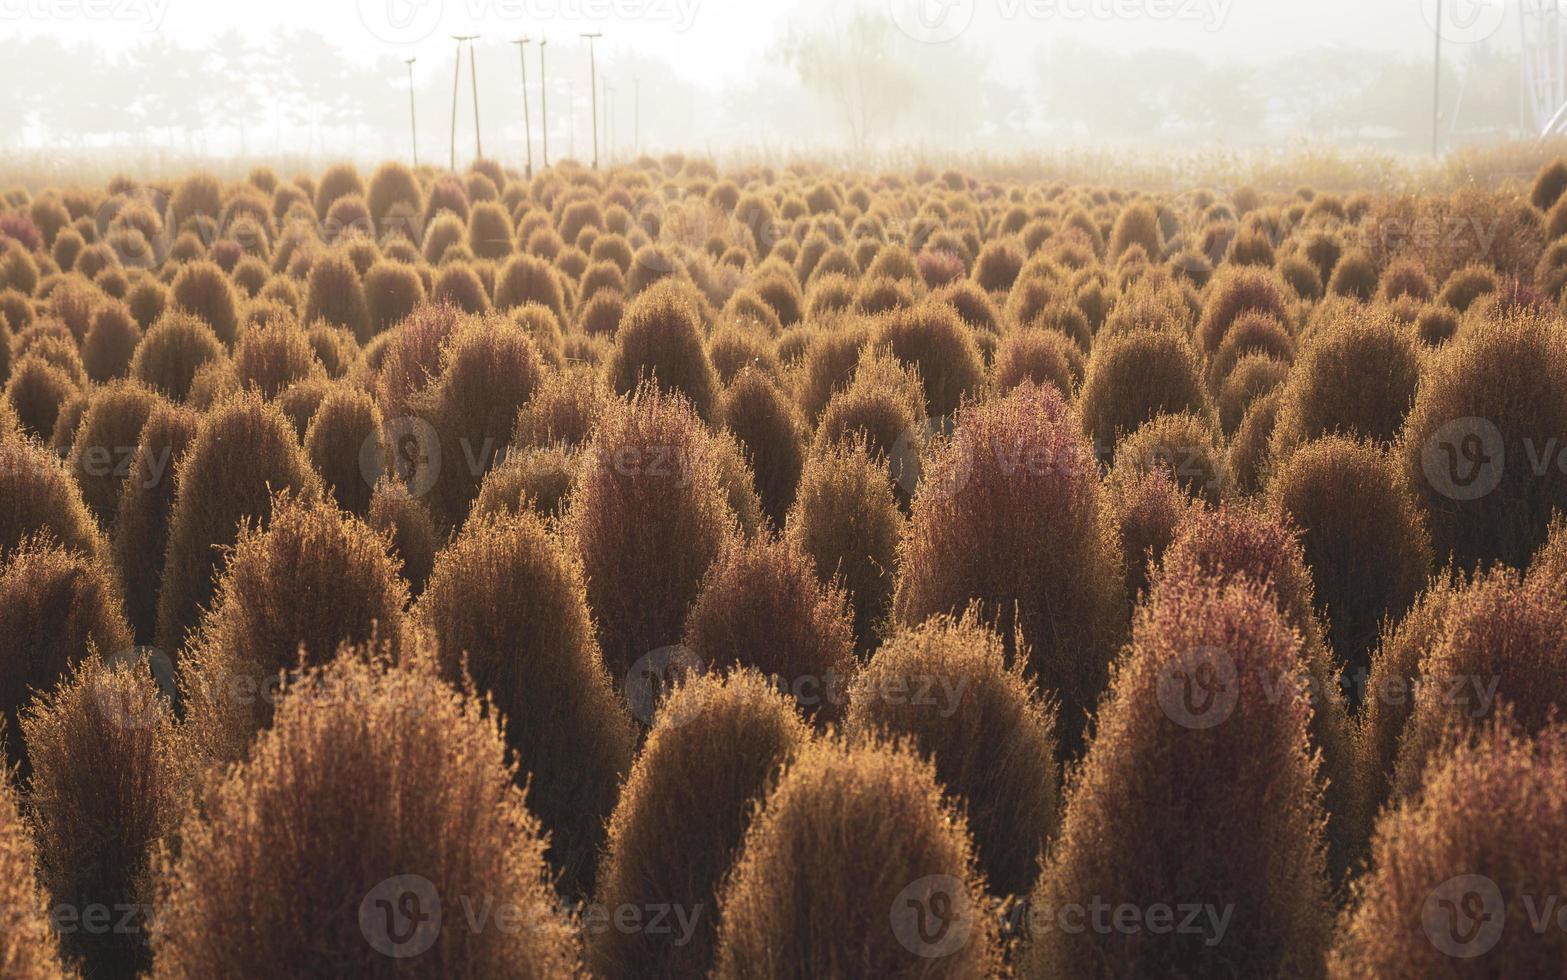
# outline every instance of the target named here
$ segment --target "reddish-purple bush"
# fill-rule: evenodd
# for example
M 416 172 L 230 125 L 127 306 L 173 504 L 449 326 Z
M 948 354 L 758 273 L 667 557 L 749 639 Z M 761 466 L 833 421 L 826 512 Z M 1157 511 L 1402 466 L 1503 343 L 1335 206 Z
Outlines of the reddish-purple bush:
M 160 859 L 153 975 L 265 977 L 325 971 L 338 976 L 394 976 L 410 966 L 474 976 L 560 977 L 575 971 L 576 942 L 549 883 L 541 828 L 526 806 L 496 720 L 475 697 L 460 695 L 438 680 L 426 659 L 398 667 L 348 650 L 324 670 L 303 675 L 279 706 L 274 728 L 259 739 L 247 763 L 228 772 L 181 827 L 179 850 Z M 491 902 L 526 928 L 469 928 L 460 913 L 462 901 Z M 446 911 L 442 920 L 430 925 L 434 900 Z
M 741 670 L 729 674 L 694 677 L 673 691 L 659 706 L 657 719 L 619 796 L 608 830 L 609 839 L 599 876 L 595 904 L 606 909 L 669 906 L 675 919 L 668 929 L 623 930 L 602 923 L 590 928 L 587 942 L 590 965 L 599 976 L 694 976 L 706 974 L 714 958 L 719 911 L 717 895 L 758 807 L 783 767 L 809 743 L 810 735 L 790 700 L 755 671 Z
M 591 893 L 594 866 L 620 779 L 630 766 L 635 740 L 627 712 L 594 638 L 581 566 L 537 515 L 526 513 L 471 523 L 437 558 L 435 568 L 413 615 L 432 639 L 442 676 L 454 683 L 469 675 L 479 692 L 492 698 L 509 745 L 516 751 L 522 773 L 528 778 L 528 805 L 551 834 L 549 853 L 553 864 L 563 873 L 562 888 L 567 895 Z
M 1254 584 L 1186 582 L 1158 590 L 1137 616 L 1129 652 L 1119 663 L 1086 757 L 1070 788 L 1061 829 L 1029 909 L 1021 971 L 1028 976 L 1138 975 L 1181 976 L 1316 976 L 1332 925 L 1322 835 L 1323 808 L 1316 759 L 1309 735 L 1312 706 L 1292 682 L 1307 672 L 1298 638 L 1263 589 Z M 1127 906 L 1197 909 L 1186 929 L 1082 928 L 1086 909 Z
M 1434 976 L 1447 972 L 1494 976 L 1544 976 L 1556 971 L 1567 956 L 1567 934 L 1539 915 L 1557 899 L 1553 889 L 1567 874 L 1567 729 L 1557 726 L 1530 740 L 1489 725 L 1479 736 L 1433 766 L 1420 796 L 1386 814 L 1372 843 L 1371 870 L 1357 883 L 1353 906 L 1346 914 L 1327 965 L 1331 977 Z
M 1086 721 L 1106 681 L 1110 661 L 1124 634 L 1124 578 L 1114 520 L 1093 453 L 1081 436 L 1077 415 L 1052 388 L 1031 386 L 966 408 L 951 439 L 937 446 L 926 465 L 902 543 L 893 614 L 900 625 L 915 626 L 936 614 L 960 615 L 976 600 L 986 621 L 995 621 L 1012 657 L 1014 640 L 1021 645 L 1045 694 L 1061 701 L 1061 744 L 1068 756 L 1079 750 Z
M 611 677 L 622 678 L 642 656 L 679 642 L 688 608 L 700 589 L 703 576 L 738 526 L 724 489 L 718 445 L 688 401 L 645 385 L 629 399 L 609 405 L 599 419 L 579 465 L 565 528 L 581 558 L 587 578 L 587 593 Z

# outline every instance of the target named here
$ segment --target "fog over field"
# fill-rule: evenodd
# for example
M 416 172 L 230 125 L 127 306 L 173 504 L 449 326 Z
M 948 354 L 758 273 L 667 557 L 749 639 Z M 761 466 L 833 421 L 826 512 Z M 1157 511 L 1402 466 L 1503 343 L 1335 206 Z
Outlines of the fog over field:
M 1438 19 L 1438 0 L 812 0 L 767 4 L 746 0 L 291 0 L 255 4 L 201 3 L 194 0 L 1 0 L 0 150 L 88 151 L 109 148 L 201 154 L 377 158 L 410 154 L 407 60 L 410 56 L 421 160 L 446 160 L 450 156 L 455 35 L 474 35 L 481 131 L 492 155 L 522 153 L 520 37 L 525 37 L 534 122 L 542 138 L 544 93 L 552 153 L 590 158 L 593 120 L 587 33 L 596 31 L 603 154 L 620 159 L 677 149 L 752 156 L 840 151 L 1011 156 L 1075 145 L 1247 149 L 1265 144 L 1354 146 L 1394 152 L 1430 152 L 1436 23 L 1444 24 L 1440 131 L 1444 147 L 1516 137 L 1536 129 L 1523 103 L 1519 5 L 1501 0 L 1447 0 Z M 466 54 L 456 111 L 458 156 L 474 156 L 472 93 Z M 540 87 L 540 39 L 548 40 L 546 74 Z

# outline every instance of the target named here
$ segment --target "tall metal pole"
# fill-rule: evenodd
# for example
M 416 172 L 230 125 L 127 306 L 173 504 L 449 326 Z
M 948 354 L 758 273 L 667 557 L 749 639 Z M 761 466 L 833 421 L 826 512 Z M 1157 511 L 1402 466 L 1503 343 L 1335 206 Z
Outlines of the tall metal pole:
M 410 116 L 413 162 L 413 166 L 418 169 L 418 148 L 415 108 L 414 82 L 413 75 L 413 65 L 416 60 L 415 56 L 405 59 L 405 63 L 408 67 L 410 108 Z
M 547 94 L 548 90 L 545 65 L 546 55 L 547 39 L 541 37 L 540 44 L 540 75 L 543 145 L 543 165 L 545 169 L 549 169 L 548 139 L 549 131 L 547 109 Z
M 581 36 L 588 40 L 590 52 L 590 85 L 592 89 L 592 104 L 594 155 L 593 170 L 598 170 L 600 165 L 599 154 L 597 99 L 598 80 L 596 70 L 595 40 L 602 36 L 602 32 L 583 33 Z
M 451 120 L 450 154 L 449 169 L 455 171 L 455 137 L 456 117 L 460 76 L 462 42 L 458 39 L 455 65 Z
M 531 136 L 531 125 L 529 103 L 527 93 L 525 47 L 531 40 L 525 36 L 512 42 L 519 47 L 526 144 L 527 151 L 526 162 L 526 176 L 531 181 L 533 174 L 533 160 Z
M 1442 30 L 1442 0 L 1436 0 L 1435 25 L 1435 50 L 1433 88 L 1432 141 L 1432 152 L 1434 157 L 1440 154 L 1439 140 L 1440 92 Z
M 483 159 L 482 147 L 476 66 L 476 46 L 472 42 L 478 38 L 477 34 L 459 37 L 459 43 L 467 41 L 470 58 L 470 72 L 472 89 L 475 126 L 476 152 L 476 159 Z

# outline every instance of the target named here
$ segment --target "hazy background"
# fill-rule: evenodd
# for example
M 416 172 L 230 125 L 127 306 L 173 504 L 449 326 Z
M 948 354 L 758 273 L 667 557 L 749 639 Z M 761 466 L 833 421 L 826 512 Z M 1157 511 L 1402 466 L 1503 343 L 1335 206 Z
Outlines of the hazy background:
M 0 155 L 194 155 L 369 160 L 411 156 L 406 58 L 412 57 L 420 162 L 447 163 L 451 133 L 455 33 L 475 33 L 484 151 L 511 163 L 524 153 L 517 36 L 547 37 L 550 155 L 592 158 L 590 76 L 584 31 L 603 31 L 598 45 L 603 151 L 609 159 L 676 150 L 735 156 L 853 153 L 887 159 L 977 154 L 999 157 L 1067 146 L 1218 147 L 1349 145 L 1409 153 L 1430 153 L 1435 0 L 799 0 L 279 0 L 243 4 L 202 0 L 0 0 Z M 1441 136 L 1446 147 L 1524 136 L 1517 0 L 1447 0 Z M 472 89 L 465 54 L 457 110 L 458 164 L 475 153 Z M 526 46 L 536 154 L 543 152 L 537 43 Z

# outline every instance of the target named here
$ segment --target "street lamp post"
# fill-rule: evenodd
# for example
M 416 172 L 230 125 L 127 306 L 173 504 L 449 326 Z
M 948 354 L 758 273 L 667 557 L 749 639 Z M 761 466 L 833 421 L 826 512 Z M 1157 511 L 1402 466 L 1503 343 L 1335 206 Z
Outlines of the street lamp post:
M 549 169 L 548 139 L 549 132 L 547 108 L 546 50 L 548 42 L 547 38 L 540 38 L 540 75 L 543 148 L 543 165 L 545 169 Z
M 413 167 L 418 168 L 417 136 L 413 71 L 413 67 L 416 57 L 408 57 L 404 62 L 408 67 L 411 135 L 413 158 Z
M 593 167 L 595 171 L 599 169 L 599 149 L 597 103 L 597 85 L 595 41 L 603 36 L 602 32 L 582 33 L 580 36 L 588 40 L 590 52 L 590 83 L 592 90 L 593 133 L 594 147 L 594 160 Z
M 525 48 L 531 39 L 525 36 L 512 42 L 519 47 L 526 144 L 526 176 L 531 181 L 533 174 L 533 164 L 530 111 L 527 93 Z
M 456 118 L 460 77 L 462 40 L 458 39 L 455 63 L 453 95 L 452 102 L 449 169 L 455 171 L 455 136 Z
M 464 41 L 468 42 L 468 48 L 470 56 L 470 69 L 475 125 L 476 153 L 476 159 L 482 159 L 482 144 L 476 66 L 476 47 L 472 42 L 477 39 L 478 35 L 466 35 L 457 38 L 460 44 Z

